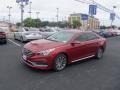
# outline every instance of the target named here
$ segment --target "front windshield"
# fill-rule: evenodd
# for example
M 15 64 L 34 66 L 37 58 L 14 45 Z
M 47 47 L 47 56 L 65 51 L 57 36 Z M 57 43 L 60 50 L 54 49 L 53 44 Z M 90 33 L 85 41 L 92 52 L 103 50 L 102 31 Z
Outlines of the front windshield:
M 68 42 L 74 35 L 74 33 L 70 32 L 63 31 L 65 32 L 59 32 L 47 38 L 47 40 L 49 40 L 59 42 Z

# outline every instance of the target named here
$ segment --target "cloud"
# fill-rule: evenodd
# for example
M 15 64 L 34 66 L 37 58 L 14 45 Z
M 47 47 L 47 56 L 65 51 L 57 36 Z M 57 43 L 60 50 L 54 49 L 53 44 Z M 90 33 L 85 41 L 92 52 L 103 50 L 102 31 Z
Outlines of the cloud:
M 59 13 L 60 19 L 67 17 L 68 15 L 74 12 L 79 13 L 88 13 L 88 5 L 86 4 L 80 3 L 73 0 L 31 0 L 32 2 L 32 10 L 33 12 L 39 11 L 40 13 L 39 17 L 45 20 L 56 20 L 56 8 L 59 8 Z M 0 3 L 1 1 L 0 9 L 1 15 L 0 13 L 0 18 L 6 17 L 7 20 L 8 10 L 6 7 L 9 5 L 11 5 L 13 7 L 11 11 L 12 15 L 12 16 L 11 20 L 15 22 L 18 21 L 20 21 L 20 10 L 19 6 L 16 2 L 16 0 L 1 0 Z M 115 11 L 119 13 L 120 13 L 119 8 L 120 8 L 118 2 L 119 4 L 119 0 L 114 0 L 113 2 L 110 0 L 96 0 L 94 1 L 98 2 L 104 6 L 110 9 L 112 9 L 113 4 L 114 5 L 118 5 L 118 7 Z M 110 24 L 109 15 L 110 14 L 103 11 L 99 10 L 98 9 L 98 14 L 95 16 L 100 19 L 101 23 L 103 20 L 107 22 L 104 24 L 108 25 Z M 25 7 L 25 11 L 24 18 L 28 17 L 29 15 L 28 13 L 29 9 L 29 5 Z M 117 20 L 113 23 L 119 25 L 119 20 Z M 34 13 L 32 15 L 33 18 L 36 18 L 36 14 Z

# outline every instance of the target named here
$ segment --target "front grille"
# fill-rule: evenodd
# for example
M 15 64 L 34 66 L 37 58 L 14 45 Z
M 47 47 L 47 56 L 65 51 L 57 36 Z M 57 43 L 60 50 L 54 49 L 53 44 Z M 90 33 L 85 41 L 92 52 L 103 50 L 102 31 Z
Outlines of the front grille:
M 31 57 L 34 53 L 30 50 L 24 48 L 22 52 L 24 56 L 25 55 L 29 57 Z

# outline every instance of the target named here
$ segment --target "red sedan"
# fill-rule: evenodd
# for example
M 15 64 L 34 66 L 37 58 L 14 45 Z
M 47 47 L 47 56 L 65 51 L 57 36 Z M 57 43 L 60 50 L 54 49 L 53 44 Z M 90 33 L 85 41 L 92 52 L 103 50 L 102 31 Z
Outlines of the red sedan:
M 0 43 L 5 44 L 7 43 L 6 33 L 1 29 L 0 30 Z
M 22 51 L 23 57 L 22 55 L 23 60 L 22 61 L 29 66 L 33 68 L 42 69 L 54 69 L 55 71 L 59 71 L 63 70 L 66 66 L 68 64 L 93 57 L 99 59 L 103 57 L 103 54 L 106 48 L 106 39 L 101 37 L 96 34 L 92 32 L 82 32 L 75 30 L 77 31 L 62 31 L 55 34 L 51 36 L 46 39 L 38 40 L 27 43 L 24 47 Z

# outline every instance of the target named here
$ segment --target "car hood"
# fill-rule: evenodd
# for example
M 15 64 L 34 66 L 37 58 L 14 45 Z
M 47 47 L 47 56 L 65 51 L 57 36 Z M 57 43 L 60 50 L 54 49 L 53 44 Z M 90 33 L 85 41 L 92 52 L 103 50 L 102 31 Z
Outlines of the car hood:
M 51 49 L 59 47 L 64 45 L 66 43 L 61 42 L 57 42 L 43 39 L 39 40 L 36 40 L 28 43 L 23 47 L 26 49 L 30 50 L 34 52 L 39 52 L 39 51 Z

